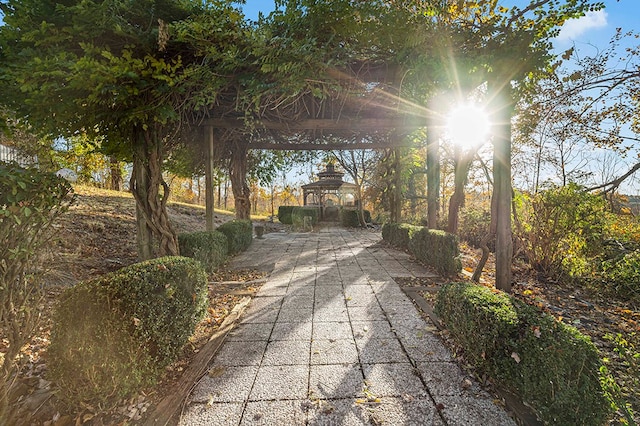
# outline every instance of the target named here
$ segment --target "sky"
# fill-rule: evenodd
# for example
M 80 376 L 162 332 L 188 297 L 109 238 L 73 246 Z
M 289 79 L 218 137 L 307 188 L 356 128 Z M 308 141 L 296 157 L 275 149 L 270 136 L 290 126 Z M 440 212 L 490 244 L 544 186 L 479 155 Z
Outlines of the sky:
M 601 11 L 588 13 L 585 17 L 567 22 L 564 26 L 555 43 L 556 48 L 563 50 L 572 46 L 574 42 L 578 45 L 582 45 L 586 47 L 590 45 L 602 46 L 606 44 L 615 33 L 616 29 L 620 27 L 625 31 L 633 30 L 640 31 L 640 0 L 604 0 L 606 8 Z M 259 11 L 267 14 L 275 8 L 273 0 L 247 0 L 242 7 L 247 18 L 253 20 L 257 19 Z M 504 3 L 525 6 L 530 2 L 513 0 Z

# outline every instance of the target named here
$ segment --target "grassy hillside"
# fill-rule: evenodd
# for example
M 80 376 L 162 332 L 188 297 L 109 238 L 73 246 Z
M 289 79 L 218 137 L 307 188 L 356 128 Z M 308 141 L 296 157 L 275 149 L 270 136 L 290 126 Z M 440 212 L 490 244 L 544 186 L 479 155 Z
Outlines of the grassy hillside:
M 53 284 L 70 284 L 111 271 L 136 262 L 135 201 L 130 193 L 113 191 L 79 185 L 74 187 L 77 199 L 68 212 L 59 221 L 56 226 L 58 230 L 56 249 L 58 260 L 53 267 L 49 280 Z M 169 202 L 168 208 L 169 216 L 176 233 L 205 230 L 205 206 Z M 234 218 L 233 213 L 216 211 L 215 222 L 219 224 Z

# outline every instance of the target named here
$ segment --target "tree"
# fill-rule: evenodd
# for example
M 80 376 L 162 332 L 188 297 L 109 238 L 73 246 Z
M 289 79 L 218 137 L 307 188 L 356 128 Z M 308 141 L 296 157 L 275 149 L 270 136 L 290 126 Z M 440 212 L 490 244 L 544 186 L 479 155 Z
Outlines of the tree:
M 356 186 L 358 205 L 358 219 L 362 227 L 366 226 L 364 215 L 364 194 L 363 187 L 367 184 L 371 170 L 374 166 L 375 155 L 372 151 L 362 150 L 351 150 L 349 151 L 332 151 L 331 154 L 335 159 L 350 176 Z
M 3 101 L 33 128 L 53 137 L 70 137 L 80 133 L 102 139 L 120 159 L 132 159 L 133 167 L 130 188 L 136 200 L 138 224 L 138 251 L 141 258 L 178 253 L 177 239 L 165 211 L 170 189 L 162 177 L 163 160 L 172 147 L 183 135 L 182 131 L 215 100 L 217 96 L 234 78 L 246 39 L 245 26 L 241 13 L 224 1 L 203 2 L 170 0 L 148 0 L 132 3 L 109 0 L 97 2 L 70 1 L 65 3 L 30 0 L 10 0 L 1 4 L 5 25 L 0 29 L 1 67 L 6 80 L 1 89 Z
M 590 55 L 572 48 L 566 51 L 559 60 L 555 62 L 547 75 L 529 88 L 518 107 L 518 125 L 517 142 L 523 145 L 523 156 L 535 151 L 536 167 L 532 174 L 536 176 L 532 189 L 537 192 L 546 166 L 557 168 L 563 180 L 550 183 L 566 185 L 571 181 L 590 185 L 592 190 L 601 189 L 612 193 L 640 167 L 636 158 L 627 167 L 628 171 L 606 179 L 596 172 L 606 153 L 613 153 L 622 158 L 640 154 L 634 147 L 640 140 L 638 122 L 640 114 L 637 104 L 631 101 L 640 95 L 640 52 L 637 47 L 622 48 L 623 42 L 634 43 L 638 36 L 618 30 L 605 49 L 596 51 Z

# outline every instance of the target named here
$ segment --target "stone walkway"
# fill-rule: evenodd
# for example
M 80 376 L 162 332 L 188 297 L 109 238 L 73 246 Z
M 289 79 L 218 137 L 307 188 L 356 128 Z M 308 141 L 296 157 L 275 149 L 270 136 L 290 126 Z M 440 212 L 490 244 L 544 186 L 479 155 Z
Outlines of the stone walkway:
M 423 319 L 392 277 L 433 277 L 430 272 L 410 260 L 406 253 L 378 246 L 380 233 L 328 227 L 316 233 L 266 234 L 264 239 L 255 239 L 251 247 L 233 262 L 236 269 L 258 268 L 273 271 L 213 360 L 208 373 L 194 388 L 180 419 L 180 425 L 474 425 L 515 425 L 514 421 L 477 384 L 468 381 L 434 332 L 436 327 Z

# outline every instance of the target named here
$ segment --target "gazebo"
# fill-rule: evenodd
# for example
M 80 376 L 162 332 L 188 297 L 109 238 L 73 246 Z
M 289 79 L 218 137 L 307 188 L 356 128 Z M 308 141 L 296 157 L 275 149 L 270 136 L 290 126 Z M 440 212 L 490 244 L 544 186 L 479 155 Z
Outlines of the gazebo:
M 303 202 L 305 206 L 312 206 L 320 208 L 320 220 L 337 220 L 339 207 L 356 208 L 359 203 L 357 196 L 357 187 L 354 183 L 344 182 L 342 179 L 344 172 L 336 171 L 333 163 L 327 163 L 325 171 L 318 173 L 318 181 L 302 185 L 303 193 Z

